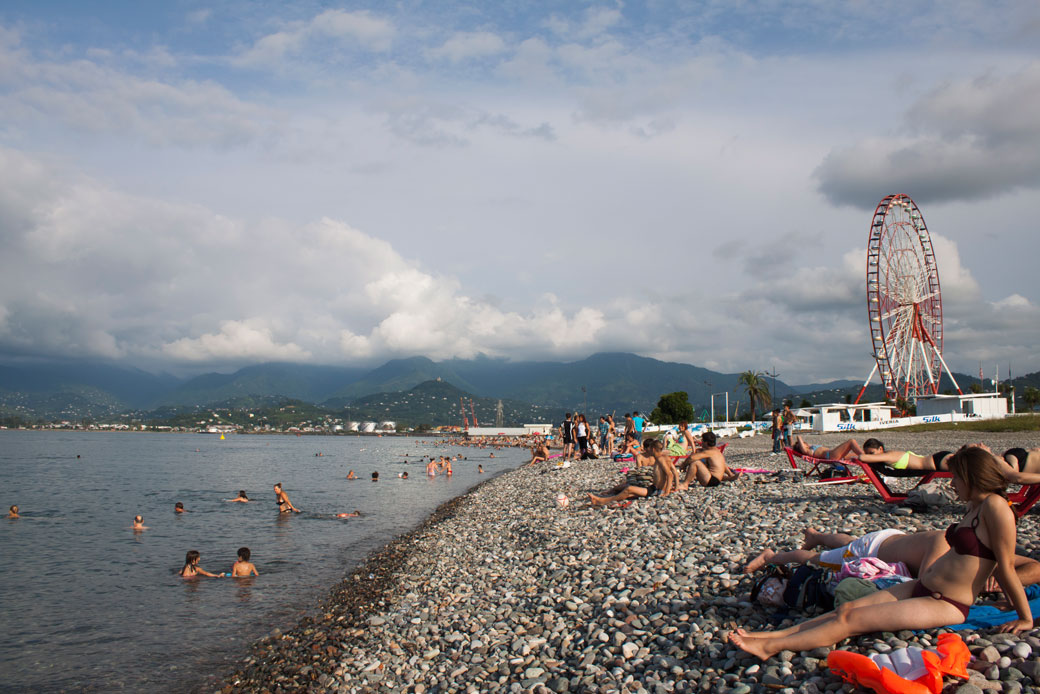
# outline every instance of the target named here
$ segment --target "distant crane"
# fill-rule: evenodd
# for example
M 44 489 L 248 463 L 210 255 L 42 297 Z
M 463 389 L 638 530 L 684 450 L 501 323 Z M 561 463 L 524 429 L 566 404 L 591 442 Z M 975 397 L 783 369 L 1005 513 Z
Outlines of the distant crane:
M 471 398 L 470 400 L 472 420 L 474 428 L 480 427 L 476 417 L 475 412 L 473 399 Z
M 466 413 L 465 408 L 464 402 L 462 397 L 460 397 L 460 409 L 463 425 L 463 429 L 468 431 L 469 425 Z

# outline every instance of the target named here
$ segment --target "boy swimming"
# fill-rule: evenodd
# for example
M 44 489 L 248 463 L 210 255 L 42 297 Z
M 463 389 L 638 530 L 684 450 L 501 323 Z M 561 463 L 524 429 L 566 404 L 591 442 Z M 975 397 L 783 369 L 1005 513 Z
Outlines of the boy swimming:
M 230 573 L 232 577 L 247 577 L 252 575 L 257 576 L 259 575 L 255 565 L 249 562 L 251 553 L 248 547 L 242 547 L 237 552 L 238 559 L 234 564 Z

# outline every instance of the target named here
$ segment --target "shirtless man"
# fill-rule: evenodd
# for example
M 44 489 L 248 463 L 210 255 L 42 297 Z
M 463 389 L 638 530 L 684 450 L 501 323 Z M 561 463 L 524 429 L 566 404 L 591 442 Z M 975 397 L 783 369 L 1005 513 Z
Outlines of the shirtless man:
M 703 450 L 689 456 L 680 464 L 680 468 L 685 468 L 686 474 L 682 482 L 679 486 L 679 491 L 685 490 L 695 481 L 704 487 L 714 487 L 724 481 L 732 481 L 737 479 L 742 475 L 729 468 L 725 461 L 724 455 L 716 446 L 718 437 L 712 432 L 706 432 L 702 437 Z
M 678 475 L 669 455 L 665 451 L 661 440 L 652 439 L 646 443 L 646 449 L 652 453 L 653 469 L 647 470 L 643 467 L 637 467 L 629 471 L 625 480 L 610 491 L 608 496 L 600 496 L 588 493 L 589 500 L 594 505 L 607 505 L 617 501 L 654 496 L 665 496 L 678 490 Z
M 546 442 L 543 441 L 535 444 L 535 445 L 531 450 L 532 458 L 527 465 L 533 465 L 536 463 L 548 460 L 550 453 L 549 448 Z

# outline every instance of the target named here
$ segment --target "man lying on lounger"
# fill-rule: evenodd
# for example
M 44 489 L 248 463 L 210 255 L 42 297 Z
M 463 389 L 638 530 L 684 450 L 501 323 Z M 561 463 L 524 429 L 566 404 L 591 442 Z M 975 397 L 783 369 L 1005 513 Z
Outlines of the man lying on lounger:
M 678 468 L 685 471 L 685 476 L 678 488 L 680 492 L 687 489 L 694 481 L 705 487 L 714 487 L 724 481 L 732 481 L 738 479 L 741 475 L 728 467 L 723 453 L 717 447 L 717 436 L 710 431 L 703 434 L 701 441 L 704 448 L 700 451 L 690 455 L 677 464 Z
M 903 562 L 913 576 L 918 576 L 939 557 L 951 549 L 942 530 L 926 531 L 908 534 L 898 529 L 887 529 L 869 533 L 858 538 L 842 533 L 823 533 L 808 527 L 804 532 L 804 541 L 801 548 L 778 553 L 770 549 L 763 550 L 743 568 L 745 573 L 753 573 L 768 564 L 804 564 L 809 563 L 837 570 L 844 562 L 867 557 L 873 557 L 890 564 Z M 1040 582 L 1040 562 L 1016 553 L 1014 560 L 1015 570 L 1023 586 Z M 1000 589 L 992 578 L 987 584 L 987 591 L 995 591 Z M 827 548 L 821 552 L 815 550 L 820 546 Z

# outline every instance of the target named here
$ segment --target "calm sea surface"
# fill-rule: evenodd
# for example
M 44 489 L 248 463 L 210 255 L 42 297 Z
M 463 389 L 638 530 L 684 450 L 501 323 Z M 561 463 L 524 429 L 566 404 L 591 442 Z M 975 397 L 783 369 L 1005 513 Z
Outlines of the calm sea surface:
M 175 434 L 0 431 L 0 505 L 20 505 L 21 520 L 0 519 L 0 691 L 138 691 L 146 688 L 178 692 L 210 681 L 238 661 L 252 641 L 275 628 L 289 628 L 371 551 L 420 523 L 441 503 L 530 457 L 522 450 L 489 451 L 403 437 L 228 436 Z M 228 572 L 240 546 L 249 546 L 260 577 L 183 580 L 178 576 L 187 550 L 199 550 L 203 569 Z M 454 465 L 455 476 L 426 479 L 419 456 L 450 453 L 468 457 Z M 271 486 L 279 480 L 302 514 L 278 515 Z M 132 532 L 133 515 L 143 514 L 148 531 Z M 245 489 L 252 503 L 226 503 L 241 489 Z M 335 519 L 334 514 L 359 509 L 361 518 Z M 182 501 L 190 513 L 174 514 L 176 501 Z M 378 484 L 369 480 L 372 471 L 381 473 Z M 361 480 L 344 479 L 352 468 Z M 411 479 L 397 478 L 405 470 Z

